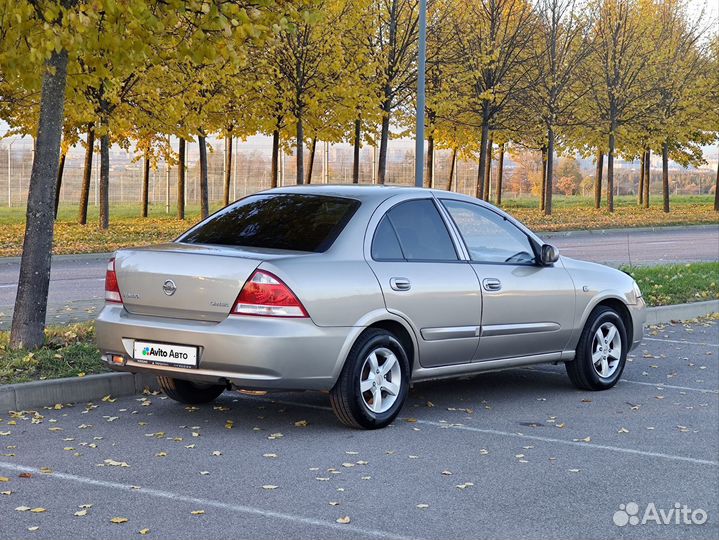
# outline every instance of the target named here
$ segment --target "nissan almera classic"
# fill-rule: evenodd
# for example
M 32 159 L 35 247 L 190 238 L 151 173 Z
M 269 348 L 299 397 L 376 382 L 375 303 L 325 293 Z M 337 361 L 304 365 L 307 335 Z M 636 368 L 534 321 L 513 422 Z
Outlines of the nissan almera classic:
M 115 370 L 156 374 L 163 392 L 176 401 L 193 404 L 211 402 L 227 389 L 328 391 L 335 414 L 346 426 L 377 429 L 390 423 L 402 408 L 411 382 L 549 362 L 563 362 L 572 383 L 581 389 L 602 390 L 615 386 L 623 371 L 628 351 L 640 344 L 646 308 L 637 284 L 628 275 L 611 268 L 564 257 L 512 217 L 483 201 L 450 192 L 403 187 L 322 185 L 275 189 L 248 196 L 216 212 L 171 243 L 118 251 L 107 266 L 105 304 L 96 323 L 97 342 L 105 361 Z

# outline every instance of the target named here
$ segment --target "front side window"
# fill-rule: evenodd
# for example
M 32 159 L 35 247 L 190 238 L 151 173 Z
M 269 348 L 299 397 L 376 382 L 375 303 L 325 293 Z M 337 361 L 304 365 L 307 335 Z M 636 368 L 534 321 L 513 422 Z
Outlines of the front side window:
M 314 252 L 325 252 L 332 244 L 360 205 L 358 200 L 330 196 L 295 194 L 258 194 L 243 199 L 215 213 L 179 238 L 179 242 L 194 244 L 208 244 Z
M 490 210 L 474 204 L 443 198 L 442 203 L 448 211 L 460 232 L 469 251 L 471 260 L 484 263 L 521 264 L 535 264 L 536 257 L 530 241 L 526 234 L 502 216 Z
M 448 231 L 437 209 L 432 201 L 428 199 L 421 199 L 400 203 L 390 209 L 380 223 L 375 233 L 372 246 L 372 253 L 375 260 L 402 259 L 409 261 L 456 261 L 458 258 Z

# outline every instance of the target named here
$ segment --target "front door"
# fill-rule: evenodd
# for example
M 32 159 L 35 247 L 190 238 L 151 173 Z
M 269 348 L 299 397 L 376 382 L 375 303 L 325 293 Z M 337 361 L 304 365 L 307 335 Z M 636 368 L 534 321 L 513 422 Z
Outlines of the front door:
M 525 233 L 502 215 L 486 207 L 458 200 L 444 199 L 442 202 L 462 235 L 470 256 L 472 266 L 482 287 L 483 303 L 480 340 L 474 360 L 479 361 L 561 352 L 571 336 L 574 324 L 575 290 L 571 277 L 560 262 L 550 266 L 539 265 L 531 242 Z
M 386 211 L 379 221 L 372 238 L 371 251 L 368 261 L 380 284 L 388 310 L 403 317 L 413 326 L 419 345 L 419 359 L 421 367 L 430 367 L 471 362 L 477 349 L 481 311 L 481 294 L 477 277 L 470 264 L 460 260 L 449 232 L 432 198 L 421 198 L 397 203 Z

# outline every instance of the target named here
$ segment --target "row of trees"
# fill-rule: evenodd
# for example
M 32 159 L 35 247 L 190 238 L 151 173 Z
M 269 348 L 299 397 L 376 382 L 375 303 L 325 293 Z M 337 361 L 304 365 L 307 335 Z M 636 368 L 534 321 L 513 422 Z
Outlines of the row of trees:
M 351 141 L 355 147 L 354 181 L 359 182 L 359 157 L 362 144 L 379 146 L 377 181 L 385 181 L 389 137 L 408 134 L 413 123 L 417 71 L 418 1 L 411 0 L 0 0 L 0 115 L 14 132 L 33 135 L 36 147 L 28 203 L 26 235 L 11 342 L 35 346 L 42 340 L 52 239 L 52 221 L 66 150 L 81 141 L 88 148 L 79 220 L 86 223 L 92 152 L 98 138 L 100 148 L 100 226 L 109 227 L 109 145 L 135 146 L 144 157 L 145 179 L 159 158 L 178 162 L 177 216 L 184 219 L 185 143 L 196 139 L 200 146 L 202 215 L 208 212 L 206 136 L 217 133 L 226 140 L 225 200 L 229 200 L 232 139 L 260 132 L 273 136 L 273 184 L 277 180 L 279 152 L 295 148 L 297 183 L 311 182 L 316 141 Z M 435 148 L 450 148 L 453 156 L 478 160 L 476 195 L 489 200 L 492 151 L 500 162 L 493 196 L 501 203 L 503 156 L 508 145 L 539 150 L 545 155 L 541 199 L 544 212 L 551 214 L 555 155 L 578 153 L 597 156 L 596 205 L 602 204 L 602 171 L 606 157 L 606 207 L 613 212 L 614 158 L 619 155 L 648 162 L 651 151 L 663 154 L 664 209 L 669 212 L 668 159 L 692 165 L 702 161 L 700 146 L 715 140 L 719 124 L 719 36 L 709 20 L 689 13 L 684 0 L 429 0 L 427 64 L 427 185 L 439 184 L 432 173 Z M 641 203 L 648 205 L 648 182 L 643 182 Z M 171 150 L 170 137 L 179 137 L 179 152 Z

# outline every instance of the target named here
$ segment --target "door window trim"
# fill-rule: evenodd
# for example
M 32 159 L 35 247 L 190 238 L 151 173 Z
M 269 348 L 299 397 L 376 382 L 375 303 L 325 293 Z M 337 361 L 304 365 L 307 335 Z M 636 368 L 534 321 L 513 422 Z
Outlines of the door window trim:
M 542 266 L 539 262 L 539 255 L 534 240 L 524 231 L 505 216 L 488 206 L 468 201 L 444 197 L 438 197 L 438 201 L 450 220 L 458 236 L 461 241 L 467 257 L 467 261 L 472 264 L 489 265 L 514 266 L 531 267 Z M 449 201 L 461 203 L 477 207 L 491 212 L 525 236 L 531 248 L 534 255 L 534 261 L 525 263 L 511 262 L 479 261 L 472 260 L 467 242 L 450 211 L 445 206 L 444 201 Z

